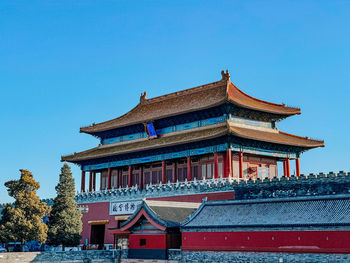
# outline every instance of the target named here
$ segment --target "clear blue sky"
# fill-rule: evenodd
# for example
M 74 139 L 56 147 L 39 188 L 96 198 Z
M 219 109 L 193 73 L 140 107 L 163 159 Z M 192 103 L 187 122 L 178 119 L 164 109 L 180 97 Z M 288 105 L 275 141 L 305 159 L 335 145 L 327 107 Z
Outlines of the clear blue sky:
M 242 90 L 253 96 L 270 101 L 300 107 L 303 115 L 289 118 L 277 125 L 282 130 L 300 135 L 324 139 L 326 147 L 309 151 L 301 157 L 301 173 L 350 170 L 349 110 L 350 66 L 350 1 L 127 1 L 0 1 L 0 87 L 1 91 L 0 116 L 0 164 L 0 202 L 10 201 L 3 182 L 19 177 L 19 168 L 29 169 L 42 186 L 39 192 L 41 198 L 54 197 L 60 169 L 60 156 L 96 146 L 99 142 L 91 136 L 79 133 L 79 127 L 114 118 L 128 111 L 138 103 L 141 92 L 146 91 L 149 98 L 221 79 L 220 70 L 229 69 L 232 81 Z M 80 184 L 80 171 L 78 167 L 72 166 L 74 177 Z

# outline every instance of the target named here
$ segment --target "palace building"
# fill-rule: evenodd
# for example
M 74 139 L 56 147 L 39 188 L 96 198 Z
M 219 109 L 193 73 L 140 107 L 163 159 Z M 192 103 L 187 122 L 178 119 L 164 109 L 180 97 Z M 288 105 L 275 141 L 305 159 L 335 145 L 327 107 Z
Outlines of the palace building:
M 300 109 L 261 100 L 248 95 L 239 89 L 231 82 L 229 73 L 222 71 L 222 77 L 219 81 L 161 96 L 148 99 L 145 93 L 141 94 L 140 100 L 136 107 L 118 118 L 81 128 L 80 132 L 89 134 L 99 139 L 101 143 L 96 147 L 85 151 L 62 157 L 62 161 L 70 162 L 79 165 L 82 171 L 80 192 L 77 197 L 79 208 L 83 213 L 83 244 L 119 244 L 117 239 L 124 240 L 128 230 L 138 226 L 129 216 L 142 211 L 152 211 L 145 204 L 145 200 L 154 201 L 201 203 L 203 198 L 211 201 L 236 199 L 234 186 L 219 187 L 217 182 L 234 182 L 270 179 L 282 176 L 287 178 L 300 176 L 299 159 L 302 153 L 310 149 L 324 146 L 324 142 L 294 135 L 280 131 L 277 127 L 277 122 L 291 116 L 301 114 Z M 283 163 L 283 175 L 278 175 L 277 162 Z M 291 175 L 290 161 L 295 161 L 295 174 Z M 164 221 L 158 228 L 167 231 Z M 171 230 L 178 234 L 179 223 Z M 99 190 L 95 187 L 99 179 Z M 151 216 L 149 220 L 156 222 Z

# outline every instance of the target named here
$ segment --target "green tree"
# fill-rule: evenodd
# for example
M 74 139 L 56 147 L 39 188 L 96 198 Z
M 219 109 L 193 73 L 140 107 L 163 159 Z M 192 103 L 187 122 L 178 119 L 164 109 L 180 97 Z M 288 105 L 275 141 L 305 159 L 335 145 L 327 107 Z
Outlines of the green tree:
M 59 176 L 59 182 L 56 187 L 57 196 L 54 200 L 51 213 L 49 219 L 48 243 L 55 246 L 59 245 L 68 246 L 75 246 L 79 245 L 81 238 L 80 234 L 82 230 L 81 212 L 77 208 L 77 204 L 75 201 L 75 183 L 71 171 L 70 166 L 65 163 L 61 169 L 61 173 Z
M 12 180 L 5 183 L 5 185 L 8 189 L 8 194 L 16 200 L 12 205 L 8 205 L 2 212 L 2 217 L 0 223 L 0 234 L 2 242 L 21 242 L 23 246 L 24 241 L 35 240 L 41 243 L 45 242 L 47 238 L 47 232 L 48 228 L 46 224 L 42 222 L 43 217 L 50 212 L 50 207 L 48 207 L 46 203 L 40 201 L 39 197 L 35 194 L 40 187 L 40 184 L 34 180 L 33 175 L 28 170 L 20 170 L 21 176 L 19 180 Z

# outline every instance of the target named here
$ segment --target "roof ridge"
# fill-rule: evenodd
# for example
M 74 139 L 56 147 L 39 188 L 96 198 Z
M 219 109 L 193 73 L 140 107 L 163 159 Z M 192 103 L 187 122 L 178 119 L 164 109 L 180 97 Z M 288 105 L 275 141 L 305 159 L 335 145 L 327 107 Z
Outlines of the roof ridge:
M 281 106 L 285 108 L 288 108 L 300 110 L 300 108 L 296 107 L 289 107 L 284 104 L 285 103 L 280 104 L 271 102 L 256 98 L 244 92 L 236 86 L 233 82 L 229 81 L 228 85 L 233 85 L 233 87 L 237 89 L 237 91 L 250 98 L 256 101 L 262 102 L 267 104 L 277 106 Z
M 167 94 L 162 95 L 155 97 L 147 99 L 145 98 L 144 102 L 142 103 L 149 104 L 154 102 L 158 102 L 172 97 L 182 96 L 194 93 L 200 91 L 204 89 L 210 89 L 208 88 L 218 87 L 218 84 L 224 84 L 224 81 L 222 80 L 218 80 L 220 81 L 217 81 L 190 88 L 183 90 L 178 91 Z

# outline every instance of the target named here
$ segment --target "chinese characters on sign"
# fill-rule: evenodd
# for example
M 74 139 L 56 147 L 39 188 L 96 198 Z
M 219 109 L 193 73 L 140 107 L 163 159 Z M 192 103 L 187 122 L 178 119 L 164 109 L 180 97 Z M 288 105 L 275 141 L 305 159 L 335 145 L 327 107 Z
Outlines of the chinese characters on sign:
M 88 205 L 84 206 L 85 205 L 80 205 L 79 204 L 78 209 L 81 213 L 88 213 L 89 210 Z
M 133 214 L 136 210 L 138 206 L 138 205 L 142 203 L 142 201 L 131 201 L 127 202 L 110 202 L 110 215 L 118 215 Z

